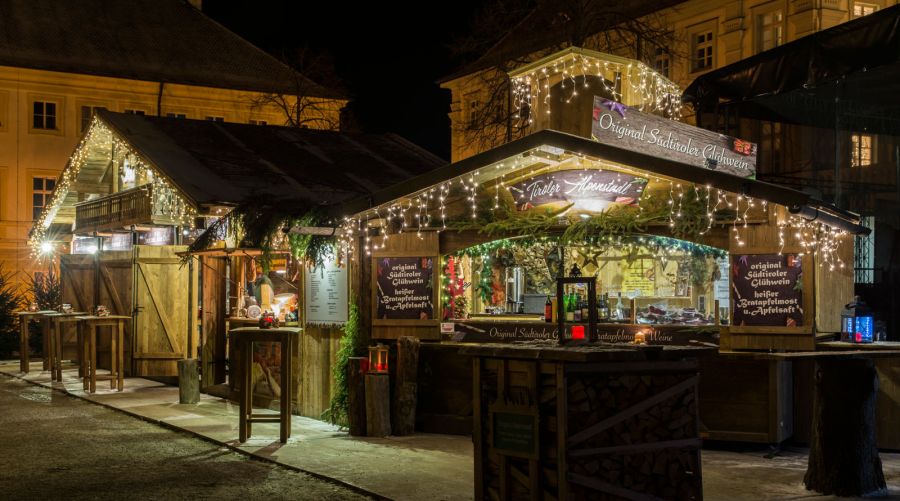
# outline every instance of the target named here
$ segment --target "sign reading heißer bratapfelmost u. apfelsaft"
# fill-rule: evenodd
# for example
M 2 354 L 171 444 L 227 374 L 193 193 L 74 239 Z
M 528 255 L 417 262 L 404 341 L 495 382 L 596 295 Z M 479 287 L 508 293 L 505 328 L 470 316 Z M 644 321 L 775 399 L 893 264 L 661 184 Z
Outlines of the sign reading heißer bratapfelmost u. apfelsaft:
M 757 158 L 757 144 L 639 111 L 614 101 L 595 96 L 593 109 L 592 136 L 594 140 L 626 149 L 681 162 L 742 177 L 755 178 Z

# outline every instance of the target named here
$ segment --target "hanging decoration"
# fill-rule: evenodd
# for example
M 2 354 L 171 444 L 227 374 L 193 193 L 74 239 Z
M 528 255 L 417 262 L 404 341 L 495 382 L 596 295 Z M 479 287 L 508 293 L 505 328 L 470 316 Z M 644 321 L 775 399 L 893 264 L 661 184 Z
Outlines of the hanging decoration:
M 577 47 L 569 47 L 509 73 L 512 92 L 512 101 L 515 112 L 514 118 L 523 121 L 528 125 L 533 124 L 536 113 L 551 115 L 551 88 L 559 84 L 564 102 L 569 103 L 581 93 L 592 92 L 590 80 L 597 81 L 600 87 L 592 90 L 612 97 L 614 101 L 625 103 L 629 106 L 643 111 L 659 113 L 669 118 L 680 119 L 682 109 L 681 88 L 642 62 Z

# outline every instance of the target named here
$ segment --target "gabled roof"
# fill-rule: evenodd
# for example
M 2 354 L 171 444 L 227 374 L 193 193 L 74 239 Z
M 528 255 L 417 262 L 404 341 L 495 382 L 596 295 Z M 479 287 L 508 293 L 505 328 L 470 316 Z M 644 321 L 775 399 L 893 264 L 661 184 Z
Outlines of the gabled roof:
M 209 18 L 183 0 L 0 0 L 0 65 L 7 66 L 150 81 L 264 92 L 298 93 L 325 98 L 343 98 L 339 93 L 314 83 Z
M 549 150 L 573 153 L 632 167 L 659 175 L 700 185 L 704 185 L 786 206 L 793 212 L 801 212 L 812 219 L 817 218 L 824 223 L 834 225 L 855 233 L 868 233 L 864 227 L 859 226 L 859 215 L 842 210 L 813 198 L 809 194 L 774 184 L 702 168 L 676 161 L 557 131 L 545 129 L 468 158 L 430 171 L 422 175 L 387 188 L 374 194 L 348 201 L 340 207 L 347 214 L 357 214 L 378 206 L 391 203 L 399 199 L 461 176 L 481 171 L 482 175 L 478 182 L 484 182 L 493 170 L 485 167 L 528 153 L 540 161 L 540 152 Z
M 146 161 L 151 163 L 195 204 L 237 204 L 257 197 L 299 205 L 331 205 L 353 198 L 366 196 L 444 165 L 445 161 L 394 134 L 368 134 L 155 117 L 99 111 L 99 119 Z
M 684 2 L 685 0 L 593 0 L 574 2 L 566 0 L 540 0 L 538 4 L 523 20 L 507 33 L 492 47 L 474 62 L 441 79 L 442 83 L 542 51 L 549 53 L 557 50 L 562 47 L 584 43 L 580 38 L 603 32 L 621 24 Z

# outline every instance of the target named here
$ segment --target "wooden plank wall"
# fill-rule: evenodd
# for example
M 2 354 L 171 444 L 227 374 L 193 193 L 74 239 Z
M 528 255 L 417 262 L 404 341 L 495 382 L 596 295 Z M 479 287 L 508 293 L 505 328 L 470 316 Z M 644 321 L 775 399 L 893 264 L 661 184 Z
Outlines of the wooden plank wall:
M 96 274 L 96 260 L 94 255 L 60 255 L 60 278 L 63 303 L 71 304 L 75 311 L 90 312 L 94 305 Z M 77 351 L 77 337 L 75 328 L 66 328 L 63 337 L 63 359 L 72 360 L 79 358 Z
M 99 254 L 99 303 L 108 307 L 111 314 L 132 316 L 132 290 L 133 284 L 132 251 L 106 251 Z M 110 344 L 110 337 L 101 333 L 98 337 L 98 367 L 108 369 L 110 362 L 109 348 Z M 124 355 L 126 371 L 126 375 L 131 375 L 132 361 L 132 329 L 131 322 L 125 322 L 125 338 Z
M 225 358 L 225 313 L 224 309 L 226 284 L 225 280 L 228 258 L 205 257 L 195 258 L 195 263 L 202 269 L 202 296 L 201 351 L 202 365 L 201 370 L 203 375 L 202 384 L 204 388 L 214 384 L 224 383 L 226 375 Z
M 854 296 L 854 238 L 847 235 L 841 243 L 839 250 L 839 256 L 844 264 L 843 269 L 837 265 L 833 271 L 826 265 L 816 267 L 815 281 L 816 319 L 816 330 L 820 333 L 839 333 L 841 329 L 840 315 L 845 305 L 851 302 Z
M 294 360 L 293 372 L 295 381 L 295 395 L 293 396 L 298 414 L 316 419 L 322 419 L 324 412 L 328 409 L 336 388 L 332 372 L 340 345 L 340 340 L 343 333 L 342 329 L 334 328 L 306 326 L 299 339 L 300 344 L 297 355 Z

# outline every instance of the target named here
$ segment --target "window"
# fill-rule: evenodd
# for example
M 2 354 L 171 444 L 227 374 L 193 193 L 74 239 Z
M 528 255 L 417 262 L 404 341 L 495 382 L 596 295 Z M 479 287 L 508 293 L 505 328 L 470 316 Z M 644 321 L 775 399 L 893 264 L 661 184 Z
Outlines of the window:
M 57 130 L 57 103 L 48 101 L 33 101 L 33 119 L 32 126 L 34 129 L 49 130 Z
M 851 134 L 851 168 L 861 168 L 870 166 L 875 161 L 874 154 L 874 149 L 875 141 L 874 136 L 867 134 Z
M 142 116 L 146 114 L 145 110 L 135 109 L 124 109 L 124 113 L 128 114 L 141 115 L 143 115 Z
M 248 123 L 252 125 L 268 125 L 268 122 L 265 120 L 260 120 L 250 119 Z
M 782 125 L 778 122 L 762 122 L 761 126 L 760 135 L 759 154 L 761 162 L 760 167 L 765 169 L 767 174 L 778 174 L 782 166 Z
M 79 130 L 83 133 L 89 126 L 94 113 L 99 110 L 105 110 L 108 108 L 101 106 L 81 106 L 81 122 Z
M 660 47 L 656 47 L 654 51 L 654 59 L 653 64 L 656 71 L 664 77 L 669 78 L 670 76 L 670 68 L 671 58 L 667 49 Z
M 225 122 L 224 117 L 218 116 L 207 116 L 206 115 L 205 120 L 210 121 L 221 122 Z
M 756 46 L 757 52 L 762 52 L 774 48 L 783 44 L 784 40 L 783 22 L 784 20 L 782 9 L 776 9 L 756 16 L 757 26 L 757 37 Z
M 866 3 L 858 2 L 852 2 L 852 11 L 851 18 L 854 19 L 865 16 L 871 14 L 875 12 L 879 9 L 879 5 L 875 4 Z
M 712 29 L 706 29 L 693 33 L 691 39 L 691 72 L 705 71 L 713 68 L 714 48 L 714 37 Z
M 478 100 L 472 100 L 468 102 L 467 113 L 467 123 L 470 127 L 474 127 L 477 122 L 478 117 L 478 113 L 480 104 Z
M 855 240 L 854 265 L 855 279 L 855 283 L 860 284 L 869 284 L 874 283 L 875 251 L 875 230 L 874 217 L 871 216 L 861 217 L 861 225 L 871 229 L 870 235 L 856 235 Z
M 46 177 L 33 177 L 33 188 L 32 192 L 33 196 L 33 220 L 37 220 L 46 204 L 50 200 L 50 196 L 55 188 L 56 182 L 56 178 Z
M 168 112 L 170 113 L 166 113 L 166 117 L 171 118 L 186 119 L 186 114 L 184 113 L 178 113 Z

